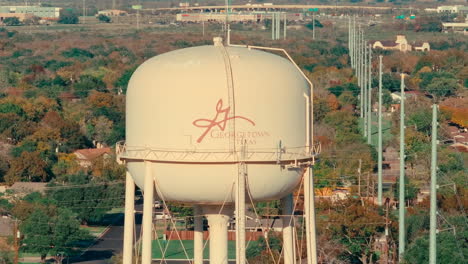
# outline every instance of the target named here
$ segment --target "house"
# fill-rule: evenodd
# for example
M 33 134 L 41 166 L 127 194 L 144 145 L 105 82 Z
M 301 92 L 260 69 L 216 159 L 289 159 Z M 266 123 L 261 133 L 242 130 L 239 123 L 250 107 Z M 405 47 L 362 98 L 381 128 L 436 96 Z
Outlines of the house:
M 267 232 L 272 231 L 281 232 L 283 228 L 283 222 L 281 218 L 272 218 L 268 219 L 264 218 L 257 218 L 249 216 L 246 216 L 246 220 L 245 227 L 247 231 L 254 232 Z
M 111 148 L 105 147 L 107 148 L 86 149 L 80 149 L 75 151 L 74 153 L 77 158 L 77 161 L 79 165 L 86 168 L 91 166 L 94 160 L 98 159 L 98 158 L 102 157 L 105 159 L 109 158 L 112 152 Z
M 385 50 L 398 50 L 402 52 L 410 51 L 414 50 L 421 51 L 429 51 L 430 49 L 430 45 L 428 42 L 416 43 L 410 44 L 404 35 L 397 35 L 397 39 L 394 41 L 383 40 L 371 41 L 370 44 L 371 44 L 373 49 L 375 49 L 379 48 Z
M 98 12 L 98 15 L 113 16 L 124 16 L 128 15 L 128 12 L 123 10 L 112 9 L 110 10 L 102 10 Z
M 34 192 L 38 192 L 43 193 L 45 192 L 47 183 L 41 182 L 15 182 L 12 186 L 7 189 L 12 192 L 16 195 L 21 196 Z

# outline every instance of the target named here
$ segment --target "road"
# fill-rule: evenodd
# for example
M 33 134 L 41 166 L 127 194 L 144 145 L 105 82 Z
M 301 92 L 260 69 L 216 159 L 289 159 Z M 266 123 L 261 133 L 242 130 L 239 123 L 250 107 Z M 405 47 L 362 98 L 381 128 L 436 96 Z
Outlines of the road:
M 124 219 L 123 214 L 117 216 L 118 218 L 109 228 L 106 233 L 95 242 L 95 244 L 90 247 L 80 256 L 76 258 L 70 259 L 70 263 L 89 264 L 109 264 L 109 261 L 112 256 L 121 253 L 123 248 Z M 136 234 L 140 234 L 141 223 L 142 217 L 141 213 L 136 213 L 135 216 L 136 230 Z M 142 204 L 138 204 L 134 206 L 136 211 L 142 211 Z M 65 260 L 64 263 L 68 263 Z

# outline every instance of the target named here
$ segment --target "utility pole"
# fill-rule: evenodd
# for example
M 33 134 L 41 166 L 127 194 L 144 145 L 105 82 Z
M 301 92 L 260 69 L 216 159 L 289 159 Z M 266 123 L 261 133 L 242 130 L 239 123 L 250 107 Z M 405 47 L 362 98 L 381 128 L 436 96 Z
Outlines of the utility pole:
M 358 195 L 361 196 L 361 173 L 362 159 L 359 159 L 358 175 Z
M 284 34 L 284 39 L 286 39 L 287 33 L 287 15 L 285 12 L 284 17 L 284 22 L 283 27 L 284 25 L 284 29 L 283 36 Z
M 82 10 L 83 16 L 83 24 L 85 24 L 86 18 L 86 0 L 83 0 L 83 12 Z
M 275 14 L 273 11 L 271 14 L 271 20 L 272 36 L 272 40 L 276 39 L 275 38 L 275 29 L 276 25 L 275 20 Z
M 400 261 L 403 254 L 405 250 L 405 203 L 405 115 L 404 110 L 405 102 L 405 95 L 404 90 L 405 86 L 404 81 L 404 74 L 401 74 L 401 89 L 400 112 L 400 167 L 399 190 L 399 257 Z
M 378 205 L 381 206 L 382 204 L 382 170 L 383 156 L 382 135 L 382 55 L 380 55 L 379 58 L 379 83 L 378 94 L 379 100 L 378 98 L 379 103 L 378 108 Z
M 364 97 L 363 88 L 361 85 L 361 76 L 360 78 L 361 70 L 362 59 L 361 54 L 361 40 L 360 42 L 361 36 L 360 38 L 361 34 L 360 27 L 359 27 L 357 39 L 356 44 L 357 42 L 357 60 L 356 69 L 357 81 L 358 85 L 360 88 L 360 117 L 363 118 L 364 112 L 363 113 L 364 105 Z
M 429 264 L 436 264 L 436 244 L 437 222 L 437 174 L 437 125 L 438 127 L 437 118 L 437 111 L 438 106 L 435 104 L 433 104 L 432 122 L 432 143 L 431 148 L 432 152 L 431 159 L 431 179 L 430 202 L 430 231 L 429 254 Z
M 357 52 L 357 48 L 356 33 L 356 26 L 355 15 L 353 18 L 353 51 L 354 65 L 354 69 L 356 69 Z
M 315 40 L 315 12 L 313 12 L 313 24 L 312 22 L 313 26 L 312 24 L 313 28 L 313 40 Z
M 365 137 L 369 138 L 368 131 L 367 126 L 368 128 L 368 120 L 367 116 L 368 116 L 367 110 L 368 100 L 367 76 L 367 70 L 368 64 L 367 66 L 368 56 L 368 51 L 366 46 L 365 43 L 364 45 L 365 41 L 363 37 L 362 44 L 364 52 L 363 60 L 363 64 L 362 79 L 361 84 L 363 88 L 364 94 L 363 92 L 364 98 L 364 107 L 362 111 L 364 112 L 363 118 L 365 119 L 363 120 L 364 128 L 363 126 L 364 132 L 364 137 Z
M 353 41 L 352 43 L 352 32 L 351 21 L 351 17 L 349 17 L 348 22 L 348 48 L 350 59 L 351 67 L 354 68 L 354 63 L 352 53 L 353 46 L 352 48 Z
M 14 264 L 18 264 L 19 262 L 19 238 L 18 221 L 16 218 L 14 221 L 14 235 L 13 233 L 14 239 L 14 247 L 15 253 L 14 260 Z
M 367 129 L 368 129 L 367 133 L 368 137 L 367 142 L 370 145 L 372 142 L 372 48 L 370 44 L 369 43 L 368 50 L 369 48 L 368 55 L 368 71 L 367 78 L 368 84 L 368 88 L 367 113 L 367 119 L 368 117 L 367 125 Z

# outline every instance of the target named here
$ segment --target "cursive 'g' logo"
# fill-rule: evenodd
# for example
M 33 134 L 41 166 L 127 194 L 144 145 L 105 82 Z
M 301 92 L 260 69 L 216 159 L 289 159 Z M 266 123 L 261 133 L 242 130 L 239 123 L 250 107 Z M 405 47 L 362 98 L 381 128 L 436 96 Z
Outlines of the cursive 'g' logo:
M 197 139 L 197 143 L 201 143 L 205 137 L 210 131 L 213 128 L 217 126 L 221 131 L 224 131 L 227 125 L 227 121 L 232 120 L 237 118 L 239 119 L 243 119 L 255 126 L 255 123 L 251 120 L 245 117 L 239 116 L 235 116 L 229 117 L 230 107 L 223 108 L 223 102 L 220 98 L 216 105 L 216 114 L 213 119 L 199 119 L 195 120 L 192 124 L 197 127 L 202 128 L 206 128 L 202 135 Z

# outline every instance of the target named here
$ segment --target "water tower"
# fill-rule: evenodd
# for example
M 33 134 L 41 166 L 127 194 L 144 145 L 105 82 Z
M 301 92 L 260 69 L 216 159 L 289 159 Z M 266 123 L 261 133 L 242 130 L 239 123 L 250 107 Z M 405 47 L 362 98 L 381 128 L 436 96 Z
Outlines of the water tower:
M 127 170 L 126 209 L 124 243 L 124 264 L 131 263 L 132 254 L 134 183 L 143 190 L 144 196 L 142 247 L 142 264 L 151 264 L 151 257 L 153 200 L 155 196 L 163 200 L 195 205 L 196 216 L 204 215 L 208 218 L 210 247 L 210 264 L 227 264 L 227 231 L 229 219 L 234 216 L 236 220 L 236 263 L 245 263 L 245 203 L 283 199 L 283 223 L 284 259 L 286 264 L 295 263 L 292 217 L 292 192 L 305 176 L 305 204 L 308 250 L 311 259 L 315 254 L 315 239 L 312 176 L 311 168 L 317 150 L 312 146 L 312 108 L 311 91 L 312 85 L 287 54 L 288 59 L 259 49 L 284 50 L 249 46 L 223 45 L 222 38 L 215 38 L 213 45 L 181 49 L 160 55 L 146 61 L 135 71 L 128 85 L 126 104 L 126 143 L 118 148 L 120 161 L 126 162 Z M 194 264 L 201 264 L 203 260 L 203 233 L 201 217 L 195 217 Z

